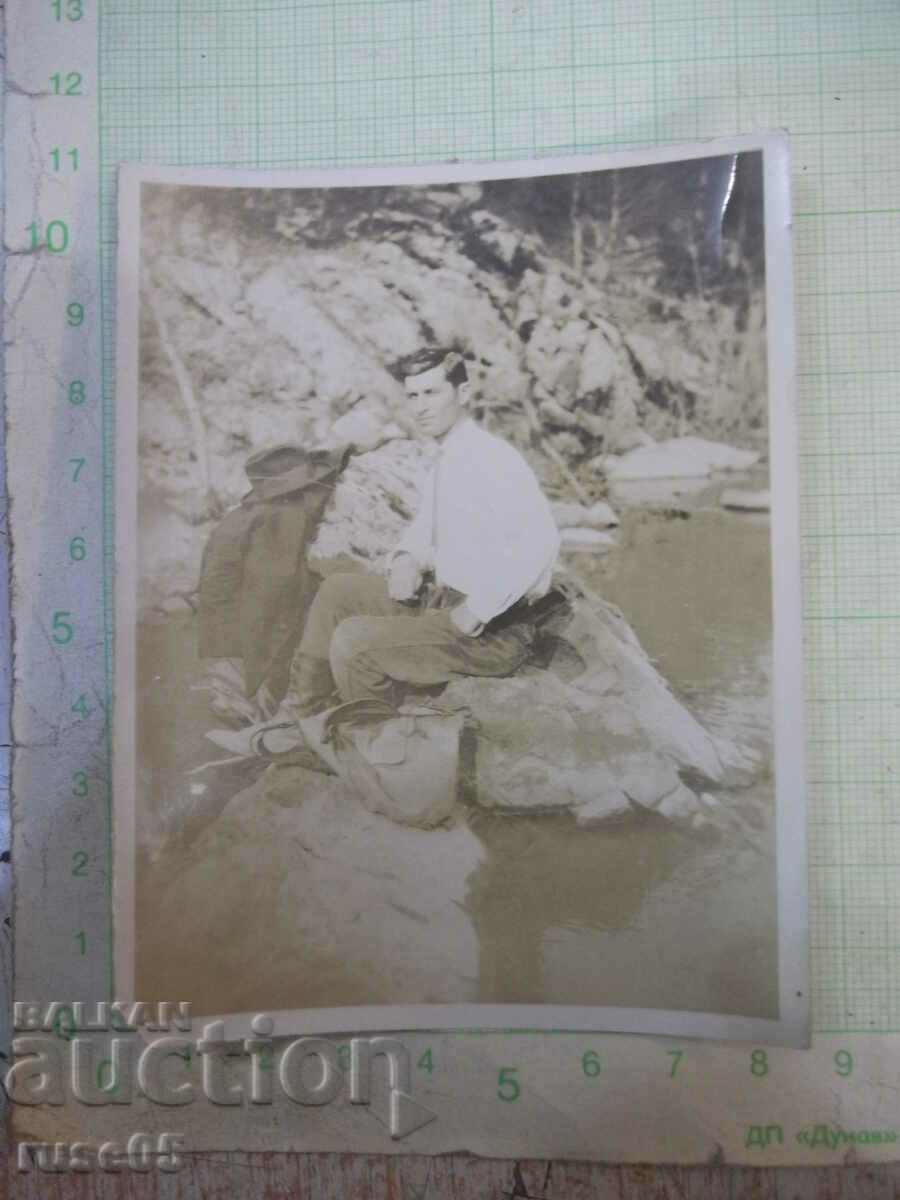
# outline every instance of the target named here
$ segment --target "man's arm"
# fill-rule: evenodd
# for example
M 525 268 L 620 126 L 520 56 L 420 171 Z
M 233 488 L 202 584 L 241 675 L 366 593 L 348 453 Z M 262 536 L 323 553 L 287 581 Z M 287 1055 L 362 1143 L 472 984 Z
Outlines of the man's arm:
M 394 555 L 388 579 L 388 592 L 391 599 L 402 602 L 410 600 L 417 594 L 422 582 L 423 572 L 415 560 L 409 553 L 399 552 Z
M 470 493 L 468 504 L 472 531 L 470 551 L 467 556 L 467 573 L 473 581 L 468 588 L 465 604 L 469 614 L 483 626 L 517 602 L 543 578 L 547 579 L 559 553 L 560 537 L 550 507 L 531 468 L 515 448 L 497 439 L 485 444 L 485 461 L 479 463 L 478 486 Z
M 402 601 L 412 599 L 421 585 L 424 570 L 433 565 L 433 510 L 434 476 L 432 471 L 427 476 L 419 509 L 402 536 L 393 554 L 388 584 L 389 595 L 395 600 Z
M 454 607 L 450 612 L 450 618 L 457 630 L 466 636 L 478 637 L 484 628 L 484 623 L 471 610 L 466 600 Z
M 433 566 L 433 533 L 434 515 L 433 508 L 434 486 L 434 472 L 430 471 L 426 479 L 419 508 L 412 521 L 407 527 L 400 539 L 394 552 L 394 556 L 407 554 L 416 562 L 421 570 Z

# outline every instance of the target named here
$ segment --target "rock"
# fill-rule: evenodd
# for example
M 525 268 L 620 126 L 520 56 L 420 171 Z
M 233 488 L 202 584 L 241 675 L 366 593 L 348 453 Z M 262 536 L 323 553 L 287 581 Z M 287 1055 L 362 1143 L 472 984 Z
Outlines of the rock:
M 580 438 L 574 433 L 567 431 L 560 431 L 549 436 L 549 442 L 560 454 L 567 458 L 576 458 L 583 454 L 583 448 Z
M 589 551 L 600 552 L 610 549 L 615 543 L 615 538 L 609 533 L 595 529 L 579 527 L 568 527 L 561 530 L 561 541 L 563 550 L 572 551 Z
M 590 329 L 588 322 L 583 319 L 577 319 L 566 322 L 559 331 L 558 337 L 560 349 L 578 354 L 584 350 Z
M 581 281 L 576 281 L 555 267 L 551 267 L 543 274 L 542 309 L 554 323 L 562 325 L 581 315 L 581 307 L 583 300 Z
M 521 237 L 509 231 L 495 230 L 482 235 L 482 240 L 495 251 L 506 265 L 511 264 L 521 244 Z
M 631 803 L 621 791 L 614 785 L 605 791 L 600 790 L 592 797 L 579 804 L 573 813 L 577 826 L 590 827 L 632 814 L 633 809 Z
M 578 429 L 579 423 L 576 414 L 572 411 L 564 407 L 552 398 L 548 398 L 541 401 L 539 408 L 540 415 L 550 427 L 569 429 Z
M 611 402 L 607 412 L 608 428 L 605 444 L 608 451 L 614 453 L 620 453 L 651 440 L 641 426 L 641 420 L 638 409 L 642 401 L 641 389 L 629 363 L 629 370 L 618 375 L 613 384 L 611 391 Z
M 617 526 L 620 521 L 609 504 L 601 499 L 590 506 L 577 503 L 555 502 L 550 505 L 558 527 L 586 527 L 592 529 L 601 529 Z
M 627 335 L 624 340 L 627 347 L 645 378 L 651 382 L 658 382 L 664 378 L 665 374 L 664 362 L 657 340 L 637 333 Z
M 164 612 L 170 615 L 187 615 L 193 611 L 190 605 L 183 596 L 177 595 L 172 595 L 165 598 L 162 602 L 161 606 Z
M 549 295 L 557 305 L 572 290 L 558 277 L 552 286 L 545 286 L 540 306 L 540 316 L 533 322 L 525 351 L 525 366 L 533 377 L 535 396 L 542 396 L 556 405 L 582 413 L 586 419 L 582 425 L 594 436 L 612 437 L 615 445 L 620 434 L 638 423 L 638 414 L 634 402 L 639 390 L 631 360 L 621 347 L 616 348 L 606 332 L 592 326 L 582 317 L 554 318 L 548 310 Z M 579 399 L 600 395 L 608 404 L 602 416 L 576 404 Z M 531 314 L 534 292 L 533 286 L 520 299 L 518 321 L 523 313 Z M 527 295 L 529 307 L 523 307 Z
M 605 392 L 612 384 L 620 364 L 616 354 L 606 337 L 598 329 L 590 334 L 583 351 L 578 386 L 578 396 L 584 396 L 597 391 Z
M 338 570 L 361 568 L 379 570 L 387 568 L 388 560 L 403 531 L 418 509 L 429 465 L 438 451 L 436 444 L 421 445 L 405 437 L 388 442 L 374 450 L 354 456 L 348 462 L 338 482 L 332 502 L 325 513 L 316 538 L 308 553 L 308 562 L 319 574 L 326 575 Z
M 542 401 L 539 407 L 540 414 L 550 427 L 561 427 L 565 429 L 582 430 L 591 438 L 603 439 L 607 430 L 607 422 L 605 418 L 577 406 L 570 410 L 557 403 L 554 399 L 549 398 Z
M 404 433 L 385 405 L 374 403 L 368 405 L 360 403 L 333 423 L 327 443 L 334 445 L 350 444 L 360 452 L 374 449 L 392 438 L 403 437 Z
M 455 211 L 463 206 L 468 202 L 461 189 L 455 188 L 442 189 L 438 188 L 430 188 L 425 193 L 426 199 L 434 205 L 439 211 L 444 210 Z M 480 198 L 480 189 L 479 194 L 475 199 Z
M 677 787 L 659 801 L 656 810 L 659 814 L 670 820 L 685 820 L 701 814 L 698 800 L 695 794 L 683 784 L 679 783 Z
M 726 489 L 721 495 L 721 503 L 724 508 L 742 511 L 757 512 L 770 511 L 771 503 L 770 491 L 766 489 L 758 491 L 744 491 L 737 489 Z
M 137 587 L 138 603 L 141 608 L 162 607 L 172 598 L 174 592 L 191 593 L 197 587 L 198 577 L 197 567 L 212 526 L 209 521 L 199 525 L 160 499 L 158 495 L 147 489 L 142 495 L 141 553 L 137 565 L 138 574 Z M 180 600 L 177 604 L 178 611 L 182 611 Z
M 589 710 L 598 697 L 620 696 L 621 704 L 605 716 L 609 723 L 616 713 L 620 722 L 611 724 L 624 730 L 634 727 L 641 731 L 642 744 L 712 781 L 721 779 L 729 747 L 720 746 L 681 703 L 674 696 L 643 650 L 636 636 L 619 610 L 598 598 L 589 602 L 577 602 L 562 634 L 587 664 L 587 669 L 574 683 Z
M 195 998 L 200 1011 L 216 1011 L 216 991 L 228 993 L 237 1007 L 253 1011 L 261 1006 L 293 1008 L 334 1003 L 334 995 L 353 995 L 361 1003 L 439 1002 L 450 997 L 474 1001 L 478 975 L 478 941 L 466 908 L 467 881 L 484 856 L 482 844 L 464 824 L 424 831 L 403 827 L 366 810 L 340 779 L 293 767 L 270 767 L 256 783 L 239 793 L 198 839 L 186 864 L 183 859 L 158 901 L 157 918 L 151 923 L 160 937 L 157 955 L 166 984 L 188 987 L 188 980 L 167 976 L 167 965 L 174 956 L 187 972 L 192 962 L 203 960 L 205 996 Z M 165 936 L 177 924 L 185 955 L 165 955 Z M 399 946 L 403 946 L 403 977 L 391 975 Z M 246 922 L 247 896 L 252 896 L 254 922 Z M 240 888 L 222 887 L 224 878 L 240 879 Z
M 331 402 L 349 394 L 368 394 L 391 402 L 402 398 L 400 386 L 387 371 L 384 364 L 415 349 L 421 339 L 415 318 L 392 304 L 390 295 L 372 272 L 343 272 L 323 288 L 322 269 L 329 262 L 326 256 L 313 255 L 268 268 L 247 290 L 247 299 L 254 319 L 286 342 L 315 375 L 317 395 Z M 363 345 L 354 338 L 354 323 L 365 321 L 366 340 Z M 342 315 L 339 324 L 334 315 L 338 307 Z M 313 289 L 310 279 L 316 278 L 317 287 Z
M 468 204 L 475 204 L 482 198 L 483 192 L 483 185 L 477 182 L 455 185 L 455 189 L 464 202 Z
M 679 821 L 700 810 L 700 802 L 680 776 L 684 770 L 714 781 L 724 778 L 728 749 L 718 745 L 671 693 L 620 614 L 610 605 L 580 600 L 553 625 L 553 633 L 577 656 L 581 668 L 560 677 L 552 659 L 546 668 L 528 668 L 508 679 L 462 678 L 449 684 L 441 703 L 469 710 L 475 729 L 475 765 L 471 791 L 478 806 L 514 812 L 566 809 L 582 824 L 594 824 L 643 807 Z
M 539 313 L 536 301 L 531 291 L 524 291 L 519 297 L 514 320 L 515 327 L 520 336 L 529 335 L 539 317 Z
M 648 479 L 704 477 L 719 471 L 748 469 L 759 460 L 758 452 L 733 447 L 691 436 L 653 443 L 631 451 L 620 457 L 607 456 L 605 463 L 606 472 L 611 481 Z
M 690 352 L 680 345 L 676 345 L 668 348 L 665 363 L 665 373 L 670 382 L 679 384 L 686 390 L 695 392 L 701 388 L 708 382 L 710 373 L 708 364 L 703 361 L 699 356 Z
M 675 506 L 687 497 L 698 495 L 704 491 L 709 485 L 708 477 L 662 479 L 610 481 L 610 494 L 616 503 L 623 506 L 632 507 L 662 508 Z

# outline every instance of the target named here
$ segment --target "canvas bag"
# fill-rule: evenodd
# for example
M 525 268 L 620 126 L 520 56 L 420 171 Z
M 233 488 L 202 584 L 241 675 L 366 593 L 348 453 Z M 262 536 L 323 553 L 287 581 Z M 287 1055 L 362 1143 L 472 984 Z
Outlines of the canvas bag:
M 323 731 L 323 741 L 332 751 L 337 771 L 355 790 L 366 808 L 399 824 L 425 829 L 432 828 L 448 818 L 456 804 L 459 767 L 459 747 L 466 714 L 412 706 L 401 712 L 377 700 L 360 700 L 339 706 L 328 714 Z

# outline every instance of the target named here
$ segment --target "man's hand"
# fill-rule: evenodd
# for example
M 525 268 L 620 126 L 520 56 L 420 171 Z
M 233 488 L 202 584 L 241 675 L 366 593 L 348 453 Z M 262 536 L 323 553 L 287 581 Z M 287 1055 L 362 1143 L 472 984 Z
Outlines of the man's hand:
M 389 595 L 393 600 L 403 602 L 414 598 L 418 591 L 422 582 L 422 572 L 410 554 L 403 553 L 396 556 L 392 565 L 388 581 L 388 589 Z
M 482 632 L 484 625 L 469 608 L 466 602 L 462 602 L 451 610 L 450 615 L 453 625 L 462 633 L 467 636 L 476 637 Z

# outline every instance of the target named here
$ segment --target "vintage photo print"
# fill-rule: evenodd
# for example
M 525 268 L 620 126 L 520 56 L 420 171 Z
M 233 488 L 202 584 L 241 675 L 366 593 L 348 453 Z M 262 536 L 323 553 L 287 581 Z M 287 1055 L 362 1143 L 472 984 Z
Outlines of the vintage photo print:
M 197 1015 L 279 1014 L 279 1032 L 466 1026 L 647 1031 L 804 1044 L 809 1026 L 797 489 L 787 146 L 778 135 L 640 154 L 470 166 L 271 173 L 125 167 L 121 173 L 118 295 L 115 886 L 117 995 L 190 1000 Z

